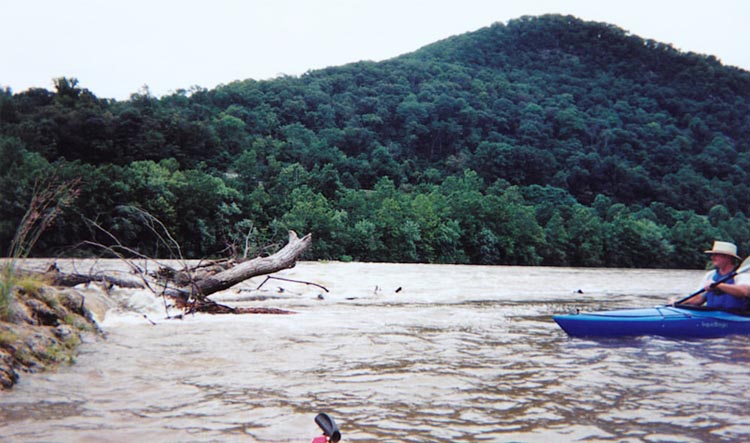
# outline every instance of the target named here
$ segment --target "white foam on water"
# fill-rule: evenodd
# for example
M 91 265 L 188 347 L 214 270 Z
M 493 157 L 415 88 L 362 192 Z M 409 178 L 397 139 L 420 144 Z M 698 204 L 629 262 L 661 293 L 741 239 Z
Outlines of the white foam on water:
M 108 298 L 113 302 L 111 307 L 104 314 L 103 319 L 99 322 L 100 326 L 104 328 L 127 324 L 137 323 L 141 324 L 152 318 L 162 318 L 166 317 L 167 313 L 164 300 L 147 290 L 137 289 L 114 289 L 108 294 Z

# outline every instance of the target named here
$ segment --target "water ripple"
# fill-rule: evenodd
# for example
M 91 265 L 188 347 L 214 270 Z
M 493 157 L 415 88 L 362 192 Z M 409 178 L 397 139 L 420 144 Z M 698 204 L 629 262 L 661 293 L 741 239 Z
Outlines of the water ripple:
M 162 322 L 155 326 L 112 321 L 107 340 L 84 348 L 77 365 L 25 382 L 0 399 L 0 435 L 15 442 L 148 441 L 201 442 L 302 442 L 319 433 L 311 418 L 322 409 L 335 416 L 347 442 L 477 443 L 482 442 L 738 442 L 750 435 L 750 395 L 746 386 L 750 376 L 750 337 L 735 337 L 707 340 L 674 340 L 655 337 L 598 340 L 570 339 L 552 322 L 551 315 L 580 307 L 592 310 L 658 304 L 699 275 L 689 271 L 651 272 L 642 271 L 404 265 L 318 264 L 296 267 L 285 276 L 307 281 L 324 280 L 333 291 L 322 302 L 309 294 L 261 302 L 296 309 L 297 316 L 190 317 L 180 322 Z M 405 287 L 400 294 L 375 294 L 375 287 Z

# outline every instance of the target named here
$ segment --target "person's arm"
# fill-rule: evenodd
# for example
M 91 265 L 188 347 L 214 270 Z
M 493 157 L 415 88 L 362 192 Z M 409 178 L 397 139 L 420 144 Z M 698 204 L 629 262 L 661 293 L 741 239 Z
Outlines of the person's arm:
M 715 288 L 725 293 L 736 297 L 743 298 L 750 298 L 750 281 L 749 283 L 746 275 L 738 275 L 735 279 L 735 284 L 721 283 L 715 286 Z
M 681 305 L 685 305 L 700 306 L 704 303 L 706 299 L 704 294 L 698 294 L 680 303 Z
M 706 301 L 706 297 L 704 292 L 696 295 L 680 303 L 681 305 L 702 306 Z M 714 271 L 708 271 L 705 275 L 701 283 L 701 287 L 703 287 L 705 291 L 710 291 L 710 284 L 713 283 L 713 279 Z

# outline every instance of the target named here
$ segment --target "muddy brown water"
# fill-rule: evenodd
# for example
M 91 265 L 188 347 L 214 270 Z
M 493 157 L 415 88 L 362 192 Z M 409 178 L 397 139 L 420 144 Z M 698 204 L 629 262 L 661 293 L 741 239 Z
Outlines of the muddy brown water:
M 702 271 L 597 269 L 304 262 L 275 276 L 316 282 L 329 290 L 271 279 L 257 292 L 261 277 L 213 298 L 229 305 L 290 308 L 296 315 L 192 316 L 179 320 L 166 320 L 163 302 L 139 291 L 119 291 L 107 297 L 95 288 L 86 290 L 107 338 L 87 338 L 75 365 L 44 374 L 22 374 L 21 382 L 11 391 L 0 393 L 0 442 L 308 442 L 320 432 L 312 420 L 317 412 L 326 411 L 337 420 L 345 442 L 733 442 L 750 440 L 750 337 L 739 336 L 706 340 L 677 340 L 654 337 L 599 340 L 571 339 L 557 327 L 550 316 L 579 308 L 585 310 L 653 306 L 694 291 Z

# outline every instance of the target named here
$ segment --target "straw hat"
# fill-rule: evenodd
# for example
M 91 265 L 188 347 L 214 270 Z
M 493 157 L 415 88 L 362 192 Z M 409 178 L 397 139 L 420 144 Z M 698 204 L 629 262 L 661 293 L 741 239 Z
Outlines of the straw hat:
M 736 245 L 732 243 L 719 241 L 715 241 L 711 250 L 703 251 L 707 254 L 722 254 L 730 256 L 738 260 L 742 260 L 737 254 L 737 249 Z

